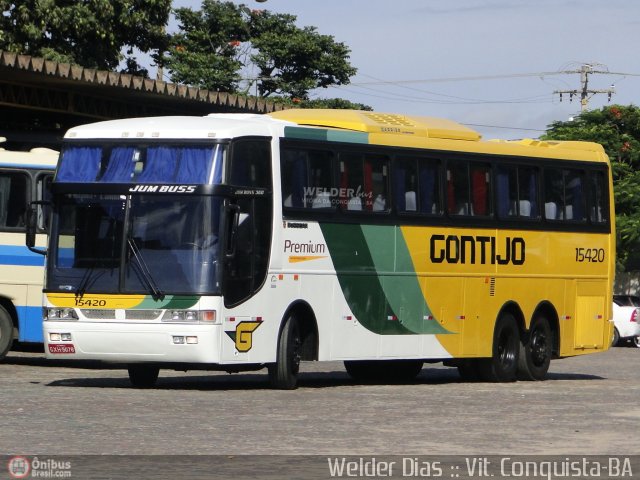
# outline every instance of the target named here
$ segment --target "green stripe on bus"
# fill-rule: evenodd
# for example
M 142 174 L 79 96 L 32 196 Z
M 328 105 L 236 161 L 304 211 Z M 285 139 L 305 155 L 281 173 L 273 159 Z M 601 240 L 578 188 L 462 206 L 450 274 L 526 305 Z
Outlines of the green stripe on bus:
M 316 129 L 297 127 L 286 126 L 284 130 L 285 138 L 291 138 L 311 140 L 322 141 L 327 141 L 327 131 L 323 129 Z
M 368 246 L 375 267 L 378 272 L 398 272 L 394 274 L 380 276 L 380 282 L 386 298 L 392 309 L 396 314 L 399 322 L 414 333 L 425 334 L 441 334 L 449 332 L 438 323 L 427 304 L 412 262 L 408 248 L 400 229 L 392 226 L 372 226 L 362 225 L 362 230 Z M 395 250 L 396 255 L 389 255 L 390 248 Z
M 343 142 L 365 144 L 369 144 L 369 137 L 367 133 L 350 131 L 319 129 L 314 129 L 308 128 L 287 126 L 284 130 L 285 134 L 285 138 L 292 138 L 309 140 L 322 141 Z
M 359 323 L 367 329 L 377 334 L 386 335 L 401 335 L 414 333 L 397 321 L 389 319 L 397 318 L 386 297 L 362 231 L 359 225 L 331 224 L 321 224 L 321 228 L 337 273 L 338 280 L 344 296 L 349 307 Z
M 176 296 L 168 295 L 162 300 L 155 300 L 150 296 L 146 296 L 144 300 L 139 305 L 134 308 L 138 309 L 188 309 L 196 305 L 200 298 L 199 296 Z
M 368 133 L 347 131 L 331 130 L 327 130 L 327 140 L 335 142 L 343 142 L 365 144 L 369 144 L 369 137 Z

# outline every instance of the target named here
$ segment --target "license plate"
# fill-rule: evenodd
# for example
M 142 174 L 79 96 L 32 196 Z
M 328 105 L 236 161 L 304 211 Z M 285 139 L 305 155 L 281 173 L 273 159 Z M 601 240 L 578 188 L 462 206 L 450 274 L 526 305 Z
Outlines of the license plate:
M 70 344 L 50 344 L 48 345 L 49 351 L 50 353 L 55 354 L 71 354 L 75 353 L 75 349 L 74 345 Z

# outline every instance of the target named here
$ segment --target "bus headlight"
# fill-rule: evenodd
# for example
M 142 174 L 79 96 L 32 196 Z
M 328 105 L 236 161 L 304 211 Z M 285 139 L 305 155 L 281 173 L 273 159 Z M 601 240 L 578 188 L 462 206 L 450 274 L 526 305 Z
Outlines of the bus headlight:
M 70 320 L 78 320 L 78 316 L 73 308 L 62 308 L 50 307 L 45 309 L 45 320 L 63 320 L 61 321 Z
M 179 323 L 200 323 L 215 324 L 217 319 L 216 310 L 205 310 L 201 311 L 191 310 L 166 310 L 162 318 L 162 322 Z

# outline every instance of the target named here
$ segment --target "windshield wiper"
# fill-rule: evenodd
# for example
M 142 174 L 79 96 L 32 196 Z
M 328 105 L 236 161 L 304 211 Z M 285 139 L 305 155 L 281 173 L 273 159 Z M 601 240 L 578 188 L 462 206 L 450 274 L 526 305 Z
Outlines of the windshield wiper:
M 100 273 L 93 278 L 93 274 L 95 270 L 96 262 L 94 261 L 85 271 L 78 287 L 75 293 L 75 297 L 81 299 L 84 295 L 89 287 L 103 274 L 104 274 L 104 271 L 98 272 Z M 91 285 L 89 282 L 92 280 Z
M 163 300 L 165 296 L 161 289 L 159 288 L 134 241 L 129 238 L 127 240 L 129 247 L 133 254 L 133 256 L 138 264 L 140 272 L 145 281 L 154 300 Z

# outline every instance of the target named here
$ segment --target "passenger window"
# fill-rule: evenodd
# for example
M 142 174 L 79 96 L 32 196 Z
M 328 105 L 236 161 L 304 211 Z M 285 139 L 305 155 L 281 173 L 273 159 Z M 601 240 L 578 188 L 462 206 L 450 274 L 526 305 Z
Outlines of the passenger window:
M 551 220 L 586 221 L 585 210 L 585 201 L 583 193 L 584 175 L 582 171 L 575 169 L 570 169 L 548 168 L 545 172 L 545 218 Z
M 292 208 L 332 209 L 337 201 L 337 191 L 333 188 L 332 157 L 332 152 L 317 150 L 283 149 L 281 167 L 283 207 Z
M 446 184 L 447 212 L 451 215 L 471 215 L 471 206 L 469 198 L 469 181 L 467 163 L 463 162 L 450 161 L 447 166 L 446 177 Z
M 591 172 L 590 177 L 590 218 L 592 223 L 606 223 L 608 218 L 607 203 L 607 183 L 605 174 L 602 172 Z
M 509 218 L 538 218 L 537 197 L 537 191 L 538 177 L 537 170 L 532 167 L 499 166 L 496 171 L 497 211 L 498 217 L 502 219 Z
M 481 163 L 458 161 L 449 161 L 447 167 L 447 210 L 450 215 L 477 216 L 488 216 L 492 214 L 490 174 L 490 165 Z
M 29 178 L 25 173 L 0 171 L 0 228 L 17 229 L 24 230 L 25 223 L 25 215 L 30 196 L 29 189 Z
M 389 211 L 388 180 L 388 158 L 380 155 L 358 154 L 347 153 L 340 156 L 340 184 L 339 189 L 340 195 L 339 202 L 343 210 L 351 211 L 384 212 Z
M 232 149 L 232 155 L 228 182 L 232 185 L 255 187 L 262 187 L 270 190 L 272 185 L 271 178 L 271 166 L 270 143 L 266 140 L 241 140 L 234 143 Z
M 431 214 L 440 213 L 438 171 L 438 162 L 434 160 L 409 157 L 399 157 L 394 163 L 393 179 L 394 193 L 394 201 L 398 212 L 407 213 L 417 212 Z

